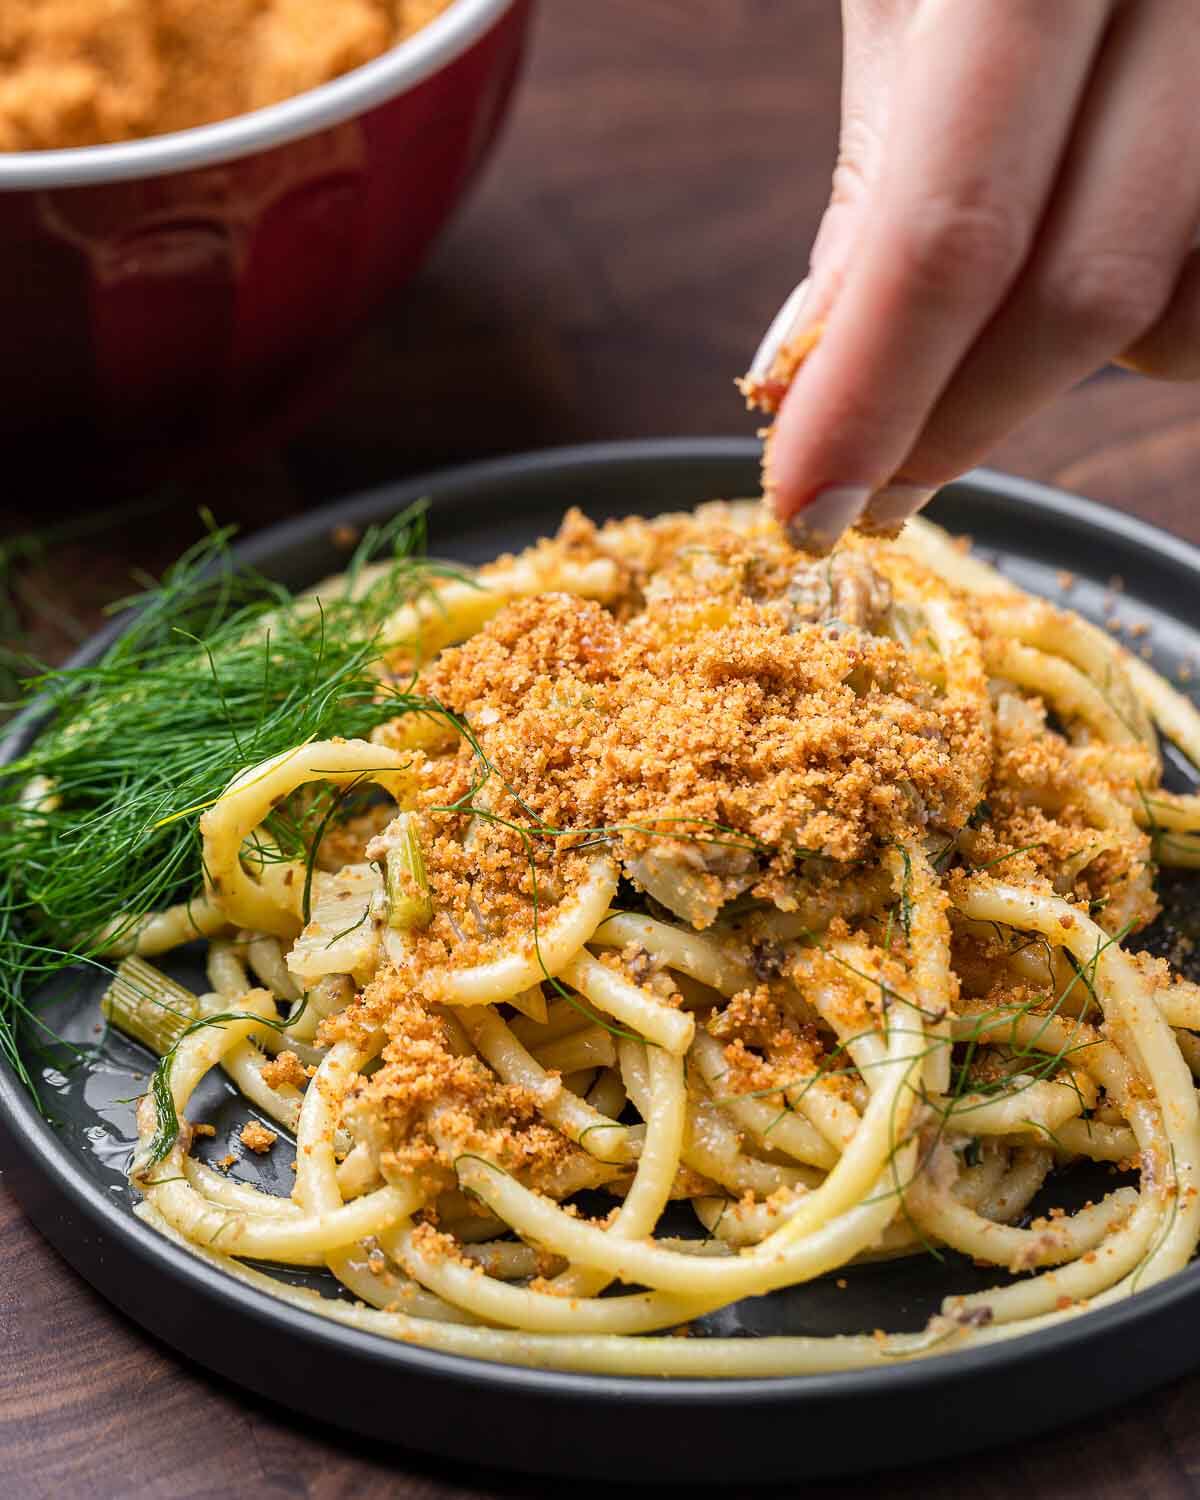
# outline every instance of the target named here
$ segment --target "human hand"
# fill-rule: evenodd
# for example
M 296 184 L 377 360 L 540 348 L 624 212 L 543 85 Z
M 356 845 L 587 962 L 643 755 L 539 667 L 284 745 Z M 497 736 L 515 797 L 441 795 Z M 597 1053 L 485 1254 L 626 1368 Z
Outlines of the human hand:
M 763 377 L 780 345 L 791 341 L 793 361 L 805 353 L 804 331 L 821 330 L 789 387 L 766 380 L 764 405 L 780 413 L 768 445 L 767 486 L 773 505 L 801 545 L 826 551 L 852 523 L 894 527 L 921 507 L 936 488 L 981 459 L 996 441 L 1038 407 L 1112 359 L 1165 379 L 1200 379 L 1200 106 L 1200 7 L 1178 0 L 843 0 L 845 43 L 841 144 L 831 198 L 813 248 L 806 294 L 773 326 L 751 372 Z

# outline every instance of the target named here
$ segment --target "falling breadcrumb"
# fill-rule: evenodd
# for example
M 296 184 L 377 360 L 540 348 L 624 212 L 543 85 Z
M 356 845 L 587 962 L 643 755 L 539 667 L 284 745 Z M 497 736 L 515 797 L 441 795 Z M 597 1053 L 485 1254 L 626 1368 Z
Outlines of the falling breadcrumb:
M 270 1150 L 278 1139 L 278 1134 L 256 1121 L 250 1121 L 245 1125 L 240 1133 L 240 1139 L 246 1147 L 258 1154 L 264 1154 Z
M 301 1089 L 307 1081 L 309 1075 L 299 1057 L 292 1051 L 283 1051 L 275 1058 L 269 1060 L 261 1066 L 260 1072 L 263 1082 L 273 1089 L 289 1085 Z

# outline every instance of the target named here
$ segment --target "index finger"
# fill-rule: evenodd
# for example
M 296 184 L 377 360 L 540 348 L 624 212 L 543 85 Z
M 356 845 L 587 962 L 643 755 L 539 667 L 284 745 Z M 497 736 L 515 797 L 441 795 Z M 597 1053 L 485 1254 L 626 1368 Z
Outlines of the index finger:
M 783 403 L 768 451 L 767 485 L 777 512 L 803 544 L 825 550 L 861 514 L 870 496 L 901 465 L 948 380 L 1020 271 L 1050 192 L 1094 58 L 1112 13 L 1111 0 L 1062 0 L 1050 8 L 1041 0 L 925 0 L 910 27 L 880 179 L 863 227 L 863 240 L 827 320 L 822 339 L 798 373 Z

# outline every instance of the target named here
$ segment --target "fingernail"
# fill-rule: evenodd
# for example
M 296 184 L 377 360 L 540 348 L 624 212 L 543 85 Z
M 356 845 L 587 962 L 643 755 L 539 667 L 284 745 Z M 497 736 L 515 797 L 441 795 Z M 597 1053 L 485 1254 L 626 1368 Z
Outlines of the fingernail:
M 810 283 L 809 278 L 805 278 L 790 294 L 770 324 L 751 362 L 745 378 L 751 382 L 760 382 L 766 378 L 779 349 L 793 333 L 797 331 Z
M 813 553 L 824 554 L 831 550 L 846 530 L 858 520 L 865 508 L 871 492 L 866 486 L 829 487 L 819 492 L 810 503 L 787 519 L 785 526 L 789 539 L 796 548 Z
M 887 527 L 899 525 L 921 510 L 936 492 L 936 488 L 904 484 L 887 485 L 872 496 L 867 510 L 869 519 L 878 526 Z

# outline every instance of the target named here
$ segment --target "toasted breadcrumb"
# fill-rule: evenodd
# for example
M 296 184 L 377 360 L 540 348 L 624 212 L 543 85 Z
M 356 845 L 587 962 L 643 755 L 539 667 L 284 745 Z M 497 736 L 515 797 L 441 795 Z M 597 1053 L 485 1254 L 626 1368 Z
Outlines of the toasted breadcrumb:
M 372 60 L 434 19 L 451 0 L 26 0 L 0 8 L 0 152 L 89 146 L 176 131 L 238 115 L 313 88 Z
M 268 1087 L 275 1089 L 285 1085 L 302 1088 L 308 1080 L 309 1072 L 296 1054 L 285 1050 L 272 1059 L 268 1059 L 260 1068 L 260 1075 Z
M 422 676 L 422 688 L 470 721 L 488 758 L 521 801 L 558 829 L 611 829 L 619 851 L 636 855 L 677 829 L 709 872 L 726 881 L 745 873 L 728 843 L 719 865 L 697 835 L 715 825 L 745 839 L 744 850 L 765 847 L 764 866 L 786 874 L 805 853 L 845 862 L 858 860 L 872 844 L 913 832 L 913 813 L 936 826 L 966 819 L 965 799 L 986 745 L 986 728 L 970 706 L 937 696 L 915 672 L 901 644 L 839 622 L 809 622 L 787 595 L 803 555 L 757 557 L 736 539 L 714 536 L 706 550 L 656 574 L 644 611 L 624 625 L 592 600 L 549 594 L 512 604 L 462 647 L 444 653 Z
M 800 367 L 820 342 L 825 330 L 825 322 L 817 321 L 780 345 L 765 376 L 761 379 L 748 375 L 738 378 L 736 384 L 746 400 L 747 410 L 757 409 L 769 413 L 777 412 Z
M 278 1134 L 256 1121 L 250 1121 L 242 1128 L 239 1138 L 246 1147 L 258 1154 L 265 1154 L 271 1149 L 278 1139 Z
M 346 1102 L 347 1120 L 358 1139 L 366 1141 L 386 1180 L 405 1180 L 414 1176 L 435 1185 L 448 1176 L 458 1155 L 473 1154 L 492 1160 L 530 1186 L 555 1197 L 608 1182 L 624 1174 L 619 1169 L 597 1162 L 539 1117 L 542 1097 L 523 1087 L 504 1084 L 475 1055 L 459 1056 L 443 1023 L 394 971 L 385 970 L 364 992 L 359 1013 L 385 1023 L 389 1038 L 378 1070 L 369 1077 L 357 1077 Z
M 600 964 L 666 1011 L 686 1011 L 723 1054 L 715 1106 L 749 1095 L 783 1108 L 813 1079 L 830 1102 L 867 1109 L 870 1090 L 832 1038 L 878 1031 L 891 997 L 909 995 L 920 981 L 920 922 L 947 921 L 954 964 L 928 1017 L 937 1022 L 963 998 L 1054 1018 L 1055 959 L 1039 982 L 1040 949 L 1000 927 L 965 923 L 957 912 L 974 880 L 995 878 L 1069 900 L 1064 929 L 1090 913 L 1111 932 L 1141 927 L 1155 915 L 1150 835 L 1122 811 L 1155 776 L 1135 746 L 1121 752 L 1128 785 L 1116 786 L 1107 746 L 1027 692 L 983 669 L 1004 624 L 986 602 L 951 591 L 896 548 L 854 536 L 829 560 L 798 552 L 761 510 L 712 505 L 693 515 L 595 525 L 575 512 L 524 560 L 543 590 L 509 600 L 475 633 L 421 665 L 398 653 L 389 665 L 470 727 L 470 735 L 405 744 L 403 718 L 379 737 L 405 749 L 410 826 L 421 848 L 434 916 L 426 929 L 388 932 L 390 960 L 317 1030 L 319 1046 L 346 1039 L 380 1060 L 346 1087 L 339 1122 L 386 1182 L 415 1182 L 427 1196 L 413 1240 L 422 1254 L 482 1268 L 455 1235 L 492 1234 L 488 1211 L 458 1190 L 455 1163 L 476 1155 L 594 1224 L 613 1222 L 571 1195 L 598 1188 L 620 1201 L 634 1179 L 632 1162 L 599 1160 L 550 1119 L 565 1089 L 550 1050 L 583 1034 L 608 1044 L 591 1009 L 539 1042 L 540 1027 L 501 1004 L 494 1013 L 541 1062 L 541 1071 L 502 1073 L 475 1053 L 456 1015 L 452 977 L 516 951 L 530 958 L 599 860 L 612 861 L 646 907 L 701 930 L 743 976 L 717 994 L 650 953 L 651 940 L 592 946 Z M 732 1212 L 781 1219 L 795 1200 L 790 1185 L 736 1192 L 681 1163 L 669 1190 L 671 1198 L 726 1198 Z M 1002 1089 L 1014 1063 L 1003 1047 L 983 1046 L 959 1063 L 964 1088 Z M 897 890 L 886 849 L 925 850 L 938 876 L 910 899 Z M 612 588 L 593 599 L 562 591 L 563 564 L 611 563 Z M 322 847 L 322 858 L 362 858 L 370 812 Z M 303 1086 L 311 1071 L 290 1051 L 262 1067 L 268 1084 Z M 926 600 L 966 622 L 962 646 L 934 628 Z M 556 1025 L 578 998 L 561 988 L 548 1013 Z M 1158 989 L 1171 979 L 1147 959 L 1146 981 Z M 554 1263 L 531 1287 L 553 1293 Z M 769 1148 L 757 1167 L 785 1166 Z

